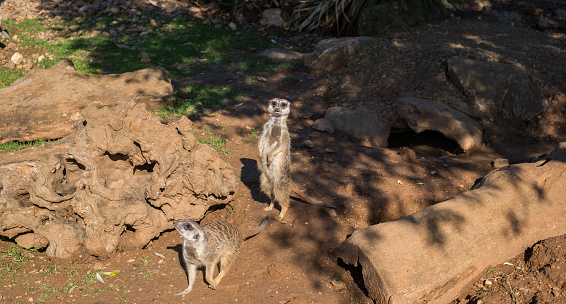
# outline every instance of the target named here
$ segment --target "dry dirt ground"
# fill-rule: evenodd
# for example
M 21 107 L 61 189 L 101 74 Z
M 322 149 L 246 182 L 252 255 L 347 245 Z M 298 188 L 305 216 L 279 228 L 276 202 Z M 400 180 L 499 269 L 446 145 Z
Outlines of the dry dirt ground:
M 382 39 L 400 42 L 421 41 L 419 48 L 378 60 L 361 60 L 347 69 L 327 77 L 306 74 L 303 69 L 287 69 L 263 75 L 268 80 L 253 88 L 261 97 L 230 109 L 191 116 L 199 138 L 221 137 L 227 140 L 226 148 L 231 153 L 220 156 L 240 171 L 240 182 L 233 203 L 209 211 L 201 223 L 222 219 L 235 224 L 242 230 L 255 227 L 265 215 L 275 216 L 278 211 L 264 212 L 269 199 L 259 191 L 257 164 L 257 134 L 267 118 L 265 103 L 270 97 L 283 97 L 295 101 L 288 123 L 292 137 L 292 171 L 295 182 L 311 197 L 338 205 L 337 216 L 331 216 L 327 209 L 294 200 L 283 224 L 272 220 L 264 232 L 245 242 L 235 264 L 216 290 L 208 289 L 201 271 L 192 292 L 184 297 L 174 295 L 187 287 L 187 277 L 180 264 L 181 237 L 172 228 L 143 249 L 117 253 L 102 261 L 85 255 L 73 260 L 52 259 L 41 252 L 29 252 L 21 256 L 13 253 L 13 242 L 0 241 L 1 262 L 0 303 L 162 303 L 192 302 L 205 303 L 372 303 L 364 291 L 360 270 L 329 258 L 328 251 L 356 230 L 413 213 L 470 189 L 476 180 L 489 172 L 495 159 L 506 156 L 511 162 L 524 162 L 549 152 L 565 136 L 563 115 L 566 110 L 564 95 L 564 49 L 545 49 L 540 39 L 552 40 L 549 45 L 565 46 L 564 26 L 553 32 L 540 32 L 526 26 L 513 30 L 471 14 L 439 25 L 399 30 Z M 528 136 L 510 127 L 511 134 L 489 134 L 485 146 L 465 154 L 452 154 L 453 144 L 437 134 L 391 138 L 397 148 L 369 148 L 357 144 L 341 134 L 320 133 L 310 129 L 314 120 L 323 116 L 325 110 L 330 104 L 386 102 L 400 94 L 416 92 L 426 97 L 434 96 L 435 90 L 449 95 L 454 92 L 426 79 L 427 68 L 442 71 L 442 67 L 427 64 L 432 60 L 442 62 L 445 56 L 434 39 L 452 43 L 474 53 L 473 44 L 495 45 L 487 55 L 503 57 L 502 61 L 521 62 L 527 66 L 532 65 L 530 53 L 518 51 L 513 46 L 525 45 L 536 53 L 536 64 L 545 70 L 537 81 L 552 88 L 546 93 L 555 106 L 543 119 L 544 127 L 530 127 L 531 134 L 551 130 L 542 136 Z M 560 236 L 539 242 L 505 264 L 489 266 L 453 303 L 566 303 L 566 237 Z M 238 75 L 225 75 L 220 72 L 197 79 L 179 79 L 176 83 L 188 82 L 217 83 L 238 79 Z M 102 275 L 104 284 L 88 274 L 101 269 L 107 272 L 121 271 L 113 276 Z M 516 1 L 496 2 L 511 9 L 521 10 L 529 5 Z M 558 2 L 549 0 L 536 5 L 556 6 Z M 313 149 L 303 145 L 307 138 L 315 144 Z M 510 146 L 501 145 L 500 137 L 514 143 Z M 293 33 L 281 33 L 291 39 L 301 39 Z M 349 90 L 353 82 L 360 90 Z M 375 82 L 363 81 L 378 75 Z M 79 286 L 69 289 L 69 282 Z M 473 41 L 474 36 L 485 40 Z

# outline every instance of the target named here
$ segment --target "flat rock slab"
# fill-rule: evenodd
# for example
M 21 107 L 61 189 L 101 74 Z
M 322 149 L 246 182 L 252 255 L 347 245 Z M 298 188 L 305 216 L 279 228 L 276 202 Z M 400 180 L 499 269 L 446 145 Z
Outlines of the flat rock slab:
M 168 71 L 158 67 L 150 68 L 128 73 L 99 76 L 86 76 L 76 71 L 70 60 L 64 60 L 49 69 L 43 70 L 37 70 L 0 91 L 0 144 L 12 141 L 28 141 L 61 138 L 76 131 L 75 123 L 84 120 L 80 111 L 90 104 L 109 105 L 131 98 L 137 102 L 152 103 L 156 106 L 168 99 L 172 92 L 172 88 Z
M 384 117 L 383 111 L 376 109 L 361 108 L 353 109 L 338 106 L 327 109 L 324 119 L 328 121 L 334 129 L 349 135 L 359 140 L 362 145 L 373 147 L 387 147 L 391 128 L 388 118 Z
M 315 50 L 311 53 L 304 55 L 304 61 L 307 71 L 312 74 L 331 71 L 347 66 L 348 62 L 357 56 L 375 42 L 376 38 L 366 37 L 342 37 L 340 38 L 329 38 L 322 40 L 315 45 Z
M 522 163 L 492 171 L 472 190 L 411 215 L 354 232 L 351 237 L 334 247 L 331 254 L 347 263 L 356 266 L 361 265 L 364 282 L 370 297 L 378 303 L 448 303 L 457 297 L 460 290 L 473 279 L 491 265 L 502 263 L 516 256 L 538 241 L 552 237 L 566 234 L 566 186 L 566 143 L 562 143 L 547 158 L 536 163 Z
M 464 151 L 482 144 L 483 136 L 483 129 L 482 125 L 467 115 L 444 104 L 419 98 L 409 97 L 397 99 L 397 112 L 400 118 L 402 118 L 412 130 L 418 133 L 428 130 L 436 131 L 457 142 Z

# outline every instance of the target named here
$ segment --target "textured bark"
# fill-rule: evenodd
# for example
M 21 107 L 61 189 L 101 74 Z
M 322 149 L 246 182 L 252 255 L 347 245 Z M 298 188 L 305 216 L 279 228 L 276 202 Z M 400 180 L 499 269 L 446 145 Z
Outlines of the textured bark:
M 211 205 L 225 204 L 230 201 L 237 186 L 237 177 L 232 167 L 219 158 L 216 151 L 208 146 L 199 144 L 193 135 L 192 122 L 185 117 L 176 122 L 164 125 L 142 105 L 130 100 L 112 106 L 90 105 L 80 113 L 84 119 L 77 124 L 77 131 L 57 141 L 48 143 L 41 147 L 27 148 L 15 153 L 0 152 L 0 234 L 28 246 L 48 243 L 47 254 L 58 257 L 69 257 L 81 250 L 96 256 L 104 256 L 112 252 L 119 246 L 124 249 L 142 247 L 165 230 L 173 228 L 171 221 L 189 218 L 195 220 L 200 219 Z
M 474 189 L 449 200 L 397 220 L 376 225 L 353 233 L 351 237 L 334 248 L 331 252 L 346 263 L 357 266 L 361 265 L 365 285 L 370 297 L 378 303 L 447 303 L 456 298 L 460 290 L 488 266 L 504 262 L 523 252 L 528 247 L 541 240 L 551 237 L 566 234 L 566 223 L 564 219 L 566 208 L 566 143 L 563 143 L 546 158 L 536 163 L 523 163 L 492 171 Z

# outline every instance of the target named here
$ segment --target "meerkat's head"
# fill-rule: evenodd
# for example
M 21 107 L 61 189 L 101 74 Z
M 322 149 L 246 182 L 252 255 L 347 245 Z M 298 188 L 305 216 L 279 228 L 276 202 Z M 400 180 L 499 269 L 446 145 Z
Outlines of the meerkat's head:
M 288 100 L 284 99 L 274 98 L 268 102 L 268 111 L 270 115 L 275 116 L 288 116 L 290 112 L 290 108 L 291 104 Z
M 187 218 L 186 220 L 182 221 L 174 221 L 175 228 L 181 235 L 186 241 L 190 241 L 194 242 L 199 240 L 203 238 L 204 234 L 200 225 L 196 222 Z

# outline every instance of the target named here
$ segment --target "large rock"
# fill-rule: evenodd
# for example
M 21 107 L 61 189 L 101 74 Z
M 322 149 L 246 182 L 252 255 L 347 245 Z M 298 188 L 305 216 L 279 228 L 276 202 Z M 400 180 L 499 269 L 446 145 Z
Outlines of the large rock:
M 111 105 L 129 98 L 139 102 L 151 104 L 155 107 L 163 104 L 161 100 L 167 100 L 173 92 L 168 72 L 158 67 L 145 69 L 129 73 L 99 76 L 86 76 L 76 71 L 70 60 L 63 60 L 48 70 L 34 70 L 27 76 L 0 90 L 0 144 L 12 141 L 28 141 L 61 138 L 76 131 L 76 123 L 83 120 L 82 116 L 80 111 L 89 105 Z
M 444 104 L 423 99 L 411 97 L 397 99 L 397 112 L 400 118 L 402 118 L 412 130 L 418 133 L 428 130 L 436 131 L 457 142 L 464 151 L 482 144 L 483 136 L 483 129 L 482 125 L 465 114 L 450 107 Z
M 353 59 L 374 42 L 376 39 L 369 37 L 344 37 L 340 38 L 330 38 L 322 40 L 315 45 L 315 49 L 312 53 L 304 55 L 304 61 L 307 71 L 312 74 L 323 72 L 332 71 L 347 66 L 348 62 Z
M 566 142 L 562 144 L 545 159 L 535 163 L 522 163 L 493 171 L 484 178 L 479 187 L 416 213 L 393 221 L 380 224 L 353 233 L 351 237 L 341 243 L 332 250 L 333 254 L 348 264 L 361 267 L 364 283 L 370 297 L 378 303 L 427 303 L 431 304 L 448 303 L 458 296 L 459 291 L 490 265 L 502 263 L 514 257 L 536 242 L 551 237 L 566 234 L 566 202 Z
M 531 80 L 526 70 L 516 65 L 492 62 L 486 62 L 457 56 L 448 60 L 448 77 L 470 100 L 468 114 L 485 119 L 492 119 L 497 115 L 501 115 L 506 119 L 527 121 L 542 113 L 545 108 L 545 103 L 541 90 Z
M 388 118 L 382 116 L 383 111 L 376 109 L 370 109 L 364 108 L 352 109 L 344 107 L 332 107 L 326 110 L 324 118 L 330 122 L 333 128 L 339 131 L 350 135 L 355 138 L 359 139 L 362 145 L 374 147 L 387 147 L 391 128 Z
M 48 242 L 47 255 L 59 257 L 71 257 L 82 248 L 88 253 L 97 256 L 104 256 L 114 251 L 119 246 L 124 249 L 140 248 L 165 230 L 172 228 L 171 221 L 189 218 L 199 220 L 212 205 L 225 204 L 230 201 L 237 186 L 236 174 L 232 167 L 220 159 L 216 151 L 209 146 L 198 144 L 193 134 L 192 122 L 185 117 L 176 122 L 166 125 L 145 109 L 145 105 L 130 100 L 113 106 L 90 105 L 81 112 L 82 121 L 77 124 L 78 131 L 60 140 L 48 143 L 41 147 L 26 148 L 16 153 L 0 152 L 0 235 L 12 238 L 26 246 L 44 246 Z

